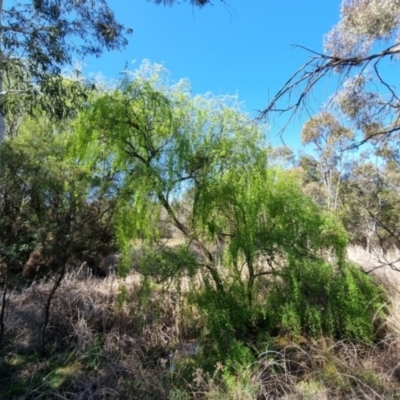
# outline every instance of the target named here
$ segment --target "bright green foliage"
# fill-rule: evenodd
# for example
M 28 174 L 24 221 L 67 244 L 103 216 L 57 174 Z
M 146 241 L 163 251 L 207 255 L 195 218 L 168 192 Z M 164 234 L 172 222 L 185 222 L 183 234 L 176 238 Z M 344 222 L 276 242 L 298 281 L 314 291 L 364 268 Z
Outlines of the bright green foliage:
M 374 319 L 380 320 L 381 315 L 379 312 L 384 304 L 383 289 L 373 283 L 370 277 L 351 264 L 342 263 L 340 267 L 334 267 L 321 259 L 317 260 L 302 260 L 291 258 L 287 267 L 283 268 L 279 278 L 275 280 L 272 291 L 268 295 L 265 300 L 267 326 L 270 332 L 281 333 L 289 333 L 297 336 L 306 335 L 318 338 L 323 335 L 339 338 L 357 339 L 366 342 L 371 342 L 375 339 Z
M 346 232 L 331 214 L 321 209 L 307 197 L 301 194 L 301 190 L 296 180 L 283 175 L 276 182 L 269 205 L 269 220 L 265 227 L 261 247 L 270 258 L 277 254 L 286 260 L 284 267 L 276 270 L 269 283 L 272 289 L 265 298 L 265 313 L 268 331 L 277 333 L 287 332 L 297 335 L 304 334 L 312 336 L 329 335 L 341 338 L 345 337 L 369 341 L 374 340 L 373 318 L 384 302 L 383 291 L 373 283 L 370 277 L 355 267 L 344 262 L 344 252 L 347 242 Z
M 221 293 L 211 288 L 207 288 L 202 291 L 195 292 L 190 295 L 190 299 L 202 310 L 206 317 L 206 328 L 203 339 L 204 353 L 205 359 L 201 360 L 205 368 L 212 369 L 218 361 L 225 362 L 236 362 L 242 365 L 247 365 L 253 361 L 255 355 L 247 344 L 255 338 L 252 335 L 252 326 L 255 321 L 256 309 L 249 306 L 244 287 L 238 284 L 231 285 L 227 293 Z
M 269 217 L 264 227 L 262 248 L 270 254 L 277 250 L 281 254 L 299 257 L 314 257 L 320 255 L 322 251 L 332 250 L 338 260 L 342 259 L 347 240 L 345 231 L 341 225 L 337 223 L 331 214 L 324 211 L 312 202 L 312 200 L 303 194 L 298 180 L 296 176 L 283 171 L 276 174 L 274 186 L 271 191 L 268 207 Z
M 120 188 L 117 214 L 117 233 L 121 249 L 128 251 L 134 239 L 142 239 L 151 244 L 160 238 L 159 221 L 161 210 L 167 213 L 169 220 L 197 250 L 214 283 L 222 290 L 221 279 L 215 267 L 215 261 L 208 246 L 213 239 L 210 210 L 214 205 L 205 205 L 206 194 L 214 190 L 215 184 L 231 169 L 241 174 L 240 168 L 250 170 L 254 161 L 258 159 L 257 153 L 262 154 L 262 135 L 259 128 L 250 124 L 247 118 L 239 111 L 234 99 L 208 96 L 191 96 L 186 82 L 180 82 L 174 86 L 165 86 L 161 68 L 145 65 L 133 79 L 126 78 L 119 87 L 95 98 L 86 111 L 81 114 L 76 125 L 78 134 L 77 151 L 84 156 L 89 165 L 101 163 L 110 170 L 119 172 Z M 194 194 L 194 199 L 189 206 L 188 217 L 184 218 L 180 215 L 180 199 L 185 192 Z M 218 193 L 223 198 L 225 193 Z
M 249 301 L 251 304 L 255 280 L 272 272 L 265 267 L 278 267 L 283 260 L 291 256 L 300 258 L 305 257 L 322 257 L 324 251 L 332 251 L 337 260 L 342 260 L 347 241 L 345 232 L 342 226 L 336 222 L 332 215 L 323 211 L 302 193 L 297 177 L 285 171 L 268 169 L 264 158 L 261 157 L 251 165 L 235 167 L 220 177 L 216 177 L 212 184 L 198 192 L 195 198 L 195 210 L 205 216 L 199 222 L 205 227 L 213 238 L 222 237 L 227 243 L 223 264 L 232 266 L 230 272 L 233 282 L 239 282 L 244 287 L 247 280 Z M 248 269 L 243 271 L 243 265 Z
M 329 212 L 323 210 L 302 192 L 299 175 L 270 167 L 261 128 L 253 125 L 230 99 L 207 96 L 191 96 L 186 81 L 170 86 L 165 83 L 162 67 L 145 65 L 133 76 L 127 76 L 117 88 L 98 94 L 80 115 L 75 126 L 78 137 L 75 150 L 89 166 L 100 165 L 111 173 L 118 174 L 117 217 L 116 229 L 120 246 L 127 257 L 140 246 L 150 248 L 139 259 L 139 271 L 160 281 L 186 274 L 191 277 L 200 274 L 204 285 L 189 295 L 206 316 L 205 339 L 212 353 L 220 359 L 234 359 L 239 362 L 252 353 L 243 343 L 253 341 L 264 328 L 276 333 L 289 332 L 296 334 L 349 336 L 370 341 L 373 335 L 371 319 L 380 303 L 379 292 L 368 279 L 344 263 L 344 253 L 347 242 L 346 231 Z M 185 241 L 185 245 L 174 249 L 154 246 L 161 238 L 160 219 L 162 215 L 168 225 L 174 227 Z
M 198 263 L 193 254 L 188 250 L 187 246 L 177 246 L 173 248 L 166 247 L 161 249 L 155 249 L 150 247 L 142 250 L 142 256 L 137 259 L 138 268 L 140 273 L 147 277 L 153 277 L 159 283 L 179 278 L 182 274 L 182 272 L 186 272 L 191 277 L 193 277 L 197 271 Z
M 228 269 L 224 283 L 227 289 L 224 294 L 218 293 L 209 288 L 195 295 L 197 302 L 207 314 L 208 334 L 212 341 L 214 354 L 231 359 L 236 341 L 252 341 L 264 330 L 274 334 L 289 332 L 296 334 L 304 333 L 317 337 L 323 334 L 354 337 L 367 340 L 371 338 L 372 318 L 380 304 L 379 293 L 366 275 L 357 274 L 362 285 L 360 290 L 351 286 L 355 291 L 351 301 L 347 293 L 343 298 L 344 303 L 338 306 L 335 302 L 336 290 L 350 285 L 350 277 L 358 272 L 346 266 L 343 261 L 345 247 L 347 243 L 346 234 L 343 228 L 330 213 L 324 211 L 303 194 L 297 176 L 283 171 L 267 169 L 256 164 L 250 170 L 241 169 L 242 175 L 233 170 L 223 176 L 209 192 L 199 194 L 198 202 L 203 201 L 204 210 L 208 207 L 210 214 L 209 232 L 228 238 L 223 264 Z M 332 302 L 332 312 L 323 311 L 327 302 Z M 348 313 L 348 325 L 343 325 L 343 313 Z M 329 254 L 333 262 L 329 265 L 325 260 Z M 361 314 L 357 308 L 361 303 L 364 308 Z M 376 303 L 369 304 L 377 296 Z

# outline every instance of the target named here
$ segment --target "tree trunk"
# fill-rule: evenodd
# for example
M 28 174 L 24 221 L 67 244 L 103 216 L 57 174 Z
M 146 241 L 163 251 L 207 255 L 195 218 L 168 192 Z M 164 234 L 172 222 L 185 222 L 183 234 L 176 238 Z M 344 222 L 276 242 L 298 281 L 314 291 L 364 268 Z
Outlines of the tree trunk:
M 46 302 L 45 307 L 45 319 L 42 328 L 42 333 L 40 351 L 40 352 L 43 357 L 45 353 L 46 335 L 46 331 L 49 323 L 50 317 L 50 313 L 51 305 L 54 295 L 61 283 L 65 274 L 66 270 L 66 263 L 64 262 L 58 276 L 55 280 L 52 288 Z
M 224 292 L 224 287 L 220 276 L 217 270 L 214 265 L 214 258 L 212 254 L 202 242 L 197 237 L 193 237 L 190 232 L 188 228 L 178 219 L 169 203 L 165 197 L 161 192 L 157 192 L 157 196 L 162 205 L 167 212 L 176 228 L 180 230 L 187 239 L 189 239 L 196 248 L 200 253 L 205 261 L 205 267 L 209 272 L 213 280 L 218 291 L 222 293 Z
M 8 264 L 6 265 L 5 278 L 3 291 L 2 302 L 0 317 L 0 348 L 1 348 L 3 344 L 4 328 L 4 318 L 6 305 L 7 297 L 8 286 L 9 270 Z
M 3 61 L 2 40 L 2 20 L 3 4 L 3 0 L 0 0 L 0 149 L 1 151 L 1 146 L 5 136 L 5 122 L 2 108 L 3 98 L 4 97 L 3 90 L 3 77 L 1 64 Z M 0 170 L 1 168 L 1 158 L 0 159 Z M 1 152 L 0 151 L 0 155 L 1 157 Z

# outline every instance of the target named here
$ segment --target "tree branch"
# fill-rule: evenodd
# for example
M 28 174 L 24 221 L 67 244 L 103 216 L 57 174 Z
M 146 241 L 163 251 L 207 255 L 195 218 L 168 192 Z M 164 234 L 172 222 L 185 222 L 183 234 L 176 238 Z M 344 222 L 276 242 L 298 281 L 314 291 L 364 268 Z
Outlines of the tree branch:
M 302 46 L 296 46 L 306 50 L 314 55 L 309 61 L 302 66 L 289 78 L 263 111 L 261 109 L 258 119 L 267 119 L 271 113 L 283 113 L 290 112 L 289 120 L 281 132 L 281 134 L 298 111 L 301 106 L 306 104 L 306 99 L 315 87 L 327 74 L 334 73 L 339 74 L 341 83 L 346 78 L 354 67 L 360 67 L 364 68 L 370 63 L 375 60 L 374 68 L 376 72 L 377 62 L 384 58 L 397 56 L 400 55 L 400 44 L 397 43 L 379 52 L 366 56 L 344 57 L 335 57 L 313 51 Z M 377 77 L 390 91 L 395 99 L 398 99 L 392 88 L 384 81 L 378 72 Z M 287 99 L 287 106 L 281 107 L 277 104 Z M 358 146 L 371 138 L 370 137 L 354 146 Z M 294 95 L 295 90 L 299 90 L 299 94 Z M 381 132 L 376 135 L 387 133 Z M 292 97 L 295 97 L 293 102 Z M 393 129 L 400 129 L 396 127 Z

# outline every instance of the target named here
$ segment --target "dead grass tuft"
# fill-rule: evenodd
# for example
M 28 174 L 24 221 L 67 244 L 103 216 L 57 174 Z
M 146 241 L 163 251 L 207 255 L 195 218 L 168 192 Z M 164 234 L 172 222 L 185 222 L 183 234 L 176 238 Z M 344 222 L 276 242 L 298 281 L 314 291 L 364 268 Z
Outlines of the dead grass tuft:
M 393 354 L 387 349 L 382 349 L 381 345 L 375 346 L 359 345 L 346 341 L 335 341 L 331 339 L 325 338 L 318 341 L 308 341 L 302 344 L 292 343 L 281 349 L 269 350 L 262 354 L 258 363 L 258 378 L 261 382 L 262 397 L 270 399 L 341 399 L 345 398 L 364 399 L 395 399 L 400 395 L 399 383 L 392 373 L 400 353 Z
M 115 278 L 78 280 L 68 275 L 57 291 L 52 304 L 50 322 L 47 333 L 47 350 L 46 361 L 36 356 L 31 362 L 24 357 L 20 363 L 5 358 L 0 370 L 0 398 L 18 398 L 18 393 L 23 393 L 22 398 L 89 398 L 93 399 L 116 398 L 138 398 L 143 399 L 168 398 L 170 382 L 169 373 L 159 360 L 167 356 L 171 344 L 181 341 L 185 331 L 185 318 L 177 304 L 177 294 L 154 287 L 149 298 L 145 298 L 139 277 L 132 276 L 125 280 Z M 44 318 L 44 302 L 51 289 L 51 282 L 36 284 L 20 292 L 15 292 L 9 295 L 5 322 L 6 330 L 5 340 L 7 354 L 34 356 L 40 342 L 40 331 Z M 122 287 L 127 295 L 125 304 L 117 304 Z M 76 370 L 73 379 L 65 372 L 72 369 L 72 364 Z M 1 373 L 7 369 L 8 374 Z M 40 377 L 39 383 L 35 377 Z

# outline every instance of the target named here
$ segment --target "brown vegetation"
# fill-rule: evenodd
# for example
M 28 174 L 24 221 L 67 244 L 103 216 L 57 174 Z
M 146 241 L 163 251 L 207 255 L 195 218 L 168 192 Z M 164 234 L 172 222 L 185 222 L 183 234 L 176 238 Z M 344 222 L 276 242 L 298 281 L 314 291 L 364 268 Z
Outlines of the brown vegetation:
M 50 256 L 46 255 L 41 249 L 35 249 L 30 253 L 27 261 L 24 265 L 22 273 L 22 276 L 27 279 L 34 279 L 38 274 L 42 276 L 51 270 L 51 267 L 55 260 Z
M 265 342 L 265 348 L 259 354 L 256 362 L 246 367 L 233 365 L 235 373 L 231 374 L 227 365 L 218 362 L 211 371 L 203 368 L 205 361 L 202 346 L 208 346 L 198 334 L 204 321 L 195 308 L 187 303 L 178 283 L 168 289 L 153 285 L 148 290 L 140 274 L 134 273 L 124 279 L 116 278 L 79 280 L 68 274 L 56 293 L 52 303 L 51 317 L 48 329 L 49 352 L 44 359 L 34 355 L 40 340 L 40 329 L 43 318 L 43 304 L 51 289 L 51 283 L 38 283 L 21 292 L 9 295 L 5 337 L 7 352 L 2 353 L 0 365 L 0 397 L 6 399 L 46 398 L 79 399 L 83 398 L 100 399 L 114 398 L 135 399 L 319 399 L 397 399 L 400 395 L 400 300 L 398 294 L 393 294 L 386 323 L 379 327 L 381 339 L 373 345 L 364 345 L 344 340 L 338 341 L 328 338 L 313 340 L 302 338 L 295 340 L 285 335 Z M 362 250 L 353 248 L 349 254 L 361 260 Z

